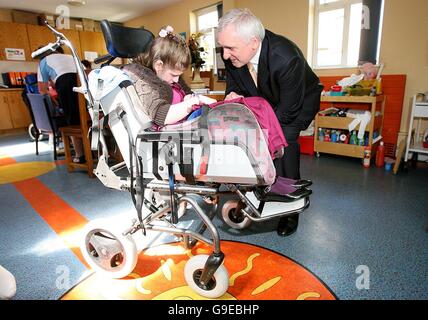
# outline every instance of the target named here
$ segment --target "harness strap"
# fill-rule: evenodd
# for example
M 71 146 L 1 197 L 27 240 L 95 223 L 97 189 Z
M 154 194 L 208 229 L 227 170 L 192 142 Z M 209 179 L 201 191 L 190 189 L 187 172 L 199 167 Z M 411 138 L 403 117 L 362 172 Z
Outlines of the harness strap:
M 152 157 L 153 161 L 152 170 L 153 174 L 158 180 L 162 180 L 162 178 L 159 173 L 159 145 L 158 141 L 153 141 L 152 144 Z
M 97 87 L 97 91 L 95 95 L 94 107 L 93 110 L 92 124 L 91 131 L 92 129 L 91 149 L 94 150 L 98 150 L 98 145 L 100 137 L 100 132 L 103 128 L 100 128 L 100 121 L 99 117 L 100 111 L 100 100 L 103 89 L 104 83 L 103 79 L 98 79 Z
M 202 150 L 200 166 L 200 174 L 202 175 L 206 175 L 207 173 L 208 167 L 208 163 L 210 152 L 210 142 L 208 128 L 208 117 L 209 107 L 205 105 L 205 106 L 202 107 L 202 114 L 199 121 L 199 126 L 200 130 L 204 133 L 201 136 L 202 141 L 201 142 Z
M 170 192 L 170 196 L 171 216 L 171 223 L 174 224 L 178 223 L 178 215 L 176 210 L 176 206 L 175 202 L 174 193 L 175 179 L 173 169 L 173 163 L 168 163 L 169 186 Z
M 129 126 L 128 122 L 126 118 L 127 114 L 119 105 L 115 110 L 118 119 L 120 119 L 128 134 L 129 142 L 130 173 L 130 183 L 131 197 L 135 206 L 140 224 L 144 235 L 146 235 L 146 231 L 143 222 L 142 213 L 142 209 L 144 201 L 144 190 L 143 173 L 142 162 L 140 158 L 136 153 L 135 146 L 132 140 L 132 133 Z M 134 154 L 135 156 L 136 164 L 135 164 L 137 175 L 134 180 L 134 167 L 133 161 L 134 159 Z M 136 179 L 136 184 L 134 189 L 134 181 Z

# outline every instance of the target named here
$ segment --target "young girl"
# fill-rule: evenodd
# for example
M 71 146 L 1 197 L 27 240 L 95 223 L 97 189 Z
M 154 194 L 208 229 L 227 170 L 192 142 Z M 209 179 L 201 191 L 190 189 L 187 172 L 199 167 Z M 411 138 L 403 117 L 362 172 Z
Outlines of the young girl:
M 217 101 L 206 96 L 194 95 L 180 76 L 190 65 L 190 51 L 184 39 L 179 35 L 173 32 L 173 28 L 169 26 L 160 31 L 158 36 L 152 42 L 147 52 L 134 59 L 134 63 L 122 67 L 122 70 L 128 74 L 134 82 L 136 90 L 145 109 L 145 111 L 157 126 L 162 126 L 176 123 L 185 119 L 195 108 L 195 106 L 202 104 L 210 104 Z

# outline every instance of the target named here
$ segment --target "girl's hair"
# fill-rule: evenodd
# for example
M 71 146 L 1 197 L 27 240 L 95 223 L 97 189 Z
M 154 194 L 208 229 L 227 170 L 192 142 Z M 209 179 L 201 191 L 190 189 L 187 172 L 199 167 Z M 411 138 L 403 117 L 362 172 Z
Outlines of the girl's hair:
M 147 52 L 138 56 L 134 61 L 152 69 L 155 62 L 159 60 L 163 62 L 165 66 L 172 69 L 185 70 L 189 67 L 191 62 L 190 51 L 184 39 L 179 35 L 169 31 L 163 36 L 157 36 L 152 42 Z M 160 30 L 165 32 L 165 29 Z

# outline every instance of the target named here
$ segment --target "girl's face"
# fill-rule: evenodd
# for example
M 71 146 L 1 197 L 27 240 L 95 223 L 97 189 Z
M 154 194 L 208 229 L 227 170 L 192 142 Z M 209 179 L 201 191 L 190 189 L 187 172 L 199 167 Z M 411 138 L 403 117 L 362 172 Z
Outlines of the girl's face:
M 164 65 L 162 61 L 156 61 L 154 65 L 154 69 L 158 77 L 163 80 L 172 85 L 173 83 L 177 83 L 179 81 L 179 77 L 183 74 L 184 70 L 172 69 L 170 68 L 165 65 Z

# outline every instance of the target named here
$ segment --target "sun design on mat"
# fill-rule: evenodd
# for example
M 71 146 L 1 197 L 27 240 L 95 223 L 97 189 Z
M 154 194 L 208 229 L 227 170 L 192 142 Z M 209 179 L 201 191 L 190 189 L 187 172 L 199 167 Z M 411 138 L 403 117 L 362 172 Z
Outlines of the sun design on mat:
M 319 280 L 310 272 L 295 262 L 281 255 L 266 249 L 248 244 L 228 241 L 222 241 L 222 250 L 226 256 L 224 264 L 229 273 L 229 289 L 219 300 L 294 300 L 317 299 L 336 299 L 333 293 Z M 187 261 L 193 256 L 201 254 L 210 254 L 212 249 L 204 244 L 198 244 L 191 250 L 185 249 L 178 243 L 152 247 L 140 254 L 138 263 L 133 272 L 127 278 L 116 280 L 104 278 L 95 274 L 89 277 L 78 285 L 62 298 L 65 299 L 123 299 L 146 300 L 198 300 L 207 299 L 194 292 L 186 283 L 184 277 L 184 267 Z

